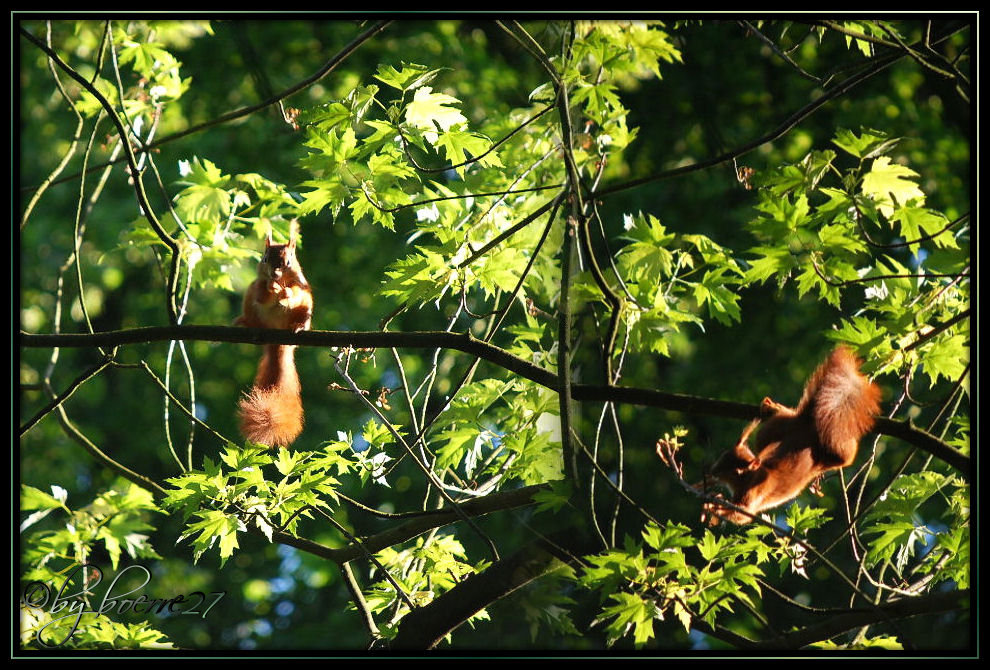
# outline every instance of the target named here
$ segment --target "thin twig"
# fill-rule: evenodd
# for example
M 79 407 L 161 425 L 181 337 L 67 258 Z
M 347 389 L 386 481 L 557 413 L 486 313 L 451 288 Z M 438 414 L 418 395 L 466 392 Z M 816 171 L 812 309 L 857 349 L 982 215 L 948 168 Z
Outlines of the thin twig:
M 349 562 L 340 565 L 340 569 L 343 580 L 349 592 L 356 607 L 361 614 L 373 642 L 380 637 L 380 633 L 367 603 L 355 578 Z
M 818 83 L 822 83 L 821 79 L 809 73 L 802 68 L 785 52 L 780 49 L 775 42 L 765 35 L 748 21 L 739 19 L 738 23 L 748 31 L 754 34 L 787 64 L 793 68 L 798 74 L 807 79 Z
M 98 374 L 113 362 L 113 356 L 111 353 L 99 363 L 86 370 L 77 377 L 62 393 L 58 395 L 23 425 L 19 428 L 19 437 L 22 437 L 51 412 L 58 408 L 75 393 L 74 392 L 86 382 Z
M 375 24 L 347 44 L 314 74 L 287 88 L 262 102 L 236 109 L 208 121 L 197 124 L 171 134 L 145 146 L 143 151 L 150 151 L 167 143 L 218 125 L 239 119 L 276 104 L 296 93 L 312 85 L 326 76 L 363 44 L 386 27 L 392 21 L 384 20 Z M 38 43 L 35 38 L 22 29 L 21 32 L 34 42 Z M 78 175 L 71 175 L 59 181 L 75 179 Z M 91 169 L 98 169 L 117 162 L 111 161 L 103 166 L 97 166 Z
M 61 59 L 54 51 L 22 27 L 20 27 L 21 34 L 47 54 L 49 58 L 96 99 L 106 112 L 116 129 L 123 147 L 135 193 L 143 215 L 157 236 L 170 251 L 172 259 L 167 289 L 166 306 L 170 322 L 176 323 L 175 289 L 178 281 L 178 267 L 181 260 L 181 250 L 176 240 L 172 238 L 164 228 L 152 208 L 145 191 L 140 169 L 130 141 L 129 134 L 113 107 L 100 91 Z
M 563 199 L 566 193 L 566 189 L 560 192 L 556 197 L 550 200 L 533 212 L 525 217 L 520 221 L 504 231 L 475 252 L 465 260 L 455 267 L 459 269 L 469 265 L 506 239 L 525 227 L 551 209 L 556 208 Z
M 848 78 L 822 93 L 820 97 L 793 113 L 764 135 L 731 150 L 707 159 L 625 182 L 610 187 L 596 193 L 595 197 L 600 198 L 619 192 L 651 183 L 707 169 L 742 156 L 767 143 L 774 141 L 788 132 L 799 123 L 829 102 L 840 97 L 859 84 L 876 75 L 905 56 L 901 53 L 878 58 L 872 65 L 861 72 Z
M 491 539 L 464 512 L 459 505 L 445 490 L 442 484 L 428 466 L 417 458 L 410 446 L 381 412 L 376 405 L 361 394 L 359 388 L 341 364 L 342 360 L 348 352 L 344 351 L 339 355 L 334 364 L 337 371 L 350 387 L 393 436 L 422 471 L 432 485 L 436 487 L 441 496 L 458 514 L 487 544 L 494 560 L 499 560 L 497 549 Z
M 460 163 L 434 168 L 427 167 L 419 165 L 409 151 L 408 142 L 400 127 L 396 124 L 395 129 L 402 143 L 405 156 L 412 166 L 418 171 L 430 174 L 442 173 L 468 166 L 480 161 L 490 153 L 506 142 L 528 125 L 540 118 L 545 114 L 553 109 L 553 105 L 549 105 L 512 130 L 500 139 L 493 142 L 487 150 Z
M 382 573 L 385 578 L 395 589 L 397 594 L 410 609 L 417 609 L 409 597 L 381 562 L 367 549 L 362 541 L 349 532 L 329 513 L 316 507 L 310 506 L 312 510 L 321 515 L 354 545 L 360 549 L 366 558 L 376 566 Z

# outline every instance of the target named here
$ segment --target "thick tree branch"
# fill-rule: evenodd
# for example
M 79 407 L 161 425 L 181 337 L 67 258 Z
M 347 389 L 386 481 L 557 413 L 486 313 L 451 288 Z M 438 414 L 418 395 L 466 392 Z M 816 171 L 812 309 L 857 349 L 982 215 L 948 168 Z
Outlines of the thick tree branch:
M 100 347 L 178 340 L 194 340 L 257 344 L 295 344 L 300 346 L 378 348 L 447 348 L 476 356 L 547 388 L 558 390 L 558 375 L 467 333 L 453 333 L 445 331 L 387 332 L 377 331 L 307 331 L 296 333 L 284 330 L 192 325 L 175 327 L 163 326 L 83 334 L 31 334 L 20 331 L 19 346 L 34 348 L 63 347 L 67 348 Z M 660 408 L 664 410 L 750 420 L 759 416 L 759 407 L 755 405 L 638 388 L 606 385 L 572 384 L 571 397 L 578 402 L 615 402 Z M 943 460 L 969 479 L 971 470 L 970 457 L 908 422 L 878 419 L 875 432 L 896 437 Z
M 425 532 L 457 522 L 460 518 L 456 510 L 452 508 L 444 508 L 425 512 L 421 515 L 391 529 L 361 539 L 365 547 L 372 551 L 377 551 L 412 539 Z M 531 485 L 518 489 L 497 492 L 479 498 L 469 499 L 459 504 L 460 509 L 467 515 L 473 518 L 495 512 L 508 510 L 533 504 L 535 494 L 550 489 L 548 485 Z
M 391 649 L 432 649 L 448 634 L 482 609 L 564 564 L 540 541 L 524 547 L 511 556 L 492 564 L 483 572 L 472 575 L 457 586 L 441 595 L 425 606 L 412 611 L 401 620 L 399 633 L 392 642 Z
M 574 218 L 567 217 L 561 251 L 561 276 L 560 280 L 557 327 L 558 365 L 557 383 L 561 432 L 561 442 L 564 458 L 572 458 L 576 464 L 576 453 L 572 448 L 571 428 L 573 417 L 573 403 L 572 390 L 573 384 L 571 342 L 572 317 L 569 297 L 570 293 L 572 258 L 575 231 Z M 574 191 L 570 197 L 576 196 L 577 182 L 570 182 Z M 577 483 L 575 470 L 572 475 Z
M 900 439 L 940 459 L 959 471 L 968 481 L 971 476 L 970 457 L 924 430 L 916 427 L 910 420 L 900 421 L 883 418 L 878 418 L 873 431 Z
M 756 643 L 752 648 L 773 650 L 788 649 L 798 649 L 813 643 L 829 639 L 856 628 L 877 624 L 883 624 L 892 620 L 959 610 L 964 611 L 970 609 L 970 593 L 968 589 L 937 593 L 915 598 L 906 598 L 865 610 L 852 610 L 830 618 L 825 621 L 783 634 L 778 637 Z

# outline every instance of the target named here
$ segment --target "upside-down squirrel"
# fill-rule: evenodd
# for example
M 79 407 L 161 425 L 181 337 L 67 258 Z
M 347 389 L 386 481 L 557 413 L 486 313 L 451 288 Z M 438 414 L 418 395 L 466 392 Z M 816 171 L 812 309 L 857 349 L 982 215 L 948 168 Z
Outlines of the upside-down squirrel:
M 848 349 L 840 345 L 810 376 L 796 410 L 786 407 L 766 397 L 761 404 L 761 418 L 747 426 L 736 445 L 722 454 L 709 469 L 705 485 L 716 479 L 733 493 L 728 500 L 749 514 L 713 502 L 705 503 L 703 519 L 714 526 L 720 517 L 737 524 L 749 523 L 756 514 L 791 500 L 810 484 L 817 494 L 818 480 L 825 471 L 849 466 L 855 459 L 860 438 L 871 430 L 879 410 L 880 389 L 859 372 L 859 359 Z M 749 436 L 758 427 L 754 453 L 747 444 Z
M 238 412 L 241 433 L 247 440 L 272 446 L 286 447 L 302 432 L 303 416 L 299 379 L 294 362 L 295 345 L 266 344 L 252 388 L 240 399 Z M 242 315 L 233 323 L 249 327 L 286 329 L 295 332 L 310 329 L 313 303 L 311 289 L 305 278 L 295 253 L 296 222 L 292 221 L 288 244 L 273 244 L 269 232 L 264 253 L 258 266 L 257 277 L 245 292 Z

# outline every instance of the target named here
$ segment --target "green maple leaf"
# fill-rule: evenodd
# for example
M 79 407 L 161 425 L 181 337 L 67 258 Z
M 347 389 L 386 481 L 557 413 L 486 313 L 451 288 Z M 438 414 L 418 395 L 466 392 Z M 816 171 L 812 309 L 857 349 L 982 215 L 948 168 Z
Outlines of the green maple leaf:
M 891 221 L 899 223 L 901 235 L 908 241 L 916 240 L 922 237 L 934 234 L 946 228 L 947 218 L 939 212 L 920 207 L 901 207 L 890 217 Z M 950 231 L 946 230 L 943 234 L 936 235 L 932 240 L 937 246 L 944 247 L 958 248 L 956 241 Z M 918 244 L 911 244 L 912 251 L 917 251 Z
M 402 62 L 398 70 L 391 66 L 380 65 L 374 77 L 387 85 L 403 91 L 423 85 L 432 80 L 443 69 L 430 69 L 425 66 Z
M 448 131 L 457 124 L 466 123 L 467 120 L 459 110 L 449 105 L 461 103 L 457 98 L 443 93 L 434 93 L 430 87 L 421 87 L 415 91 L 413 100 L 406 106 L 405 117 L 406 122 L 415 127 L 425 131 L 436 133 L 437 127 L 442 131 Z M 435 137 L 432 142 L 437 142 Z
M 614 621 L 608 626 L 609 634 L 617 639 L 625 635 L 628 630 L 632 629 L 635 645 L 640 646 L 649 641 L 654 636 L 653 623 L 653 618 L 655 611 L 654 605 L 635 594 L 621 592 L 609 595 L 617 604 L 605 608 L 602 613 L 607 617 L 614 617 Z
M 875 201 L 879 210 L 885 217 L 890 218 L 894 212 L 896 208 L 903 207 L 913 200 L 917 206 L 924 203 L 925 195 L 914 180 L 920 175 L 909 168 L 896 164 L 891 164 L 889 157 L 883 156 L 875 160 L 869 173 L 864 176 L 861 187 L 862 192 Z
M 475 157 L 483 154 L 491 148 L 492 142 L 482 135 L 459 129 L 454 129 L 439 135 L 436 145 L 444 149 L 447 157 L 453 165 L 464 163 L 468 156 Z M 490 152 L 478 161 L 480 165 L 501 167 L 502 163 L 495 152 Z M 467 165 L 456 168 L 457 173 L 463 177 Z
M 890 150 L 899 142 L 900 138 L 892 138 L 882 132 L 871 129 L 861 128 L 861 134 L 857 135 L 848 129 L 839 128 L 832 142 L 845 151 L 860 159 L 873 158 Z

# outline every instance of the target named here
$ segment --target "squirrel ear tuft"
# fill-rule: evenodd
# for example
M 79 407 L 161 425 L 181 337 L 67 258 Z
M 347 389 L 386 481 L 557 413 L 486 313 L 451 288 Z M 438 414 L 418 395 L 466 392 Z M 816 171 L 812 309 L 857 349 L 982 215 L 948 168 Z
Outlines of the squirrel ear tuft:
M 299 224 L 297 218 L 290 219 L 289 228 L 289 238 L 288 245 L 293 248 L 295 245 L 299 229 Z

